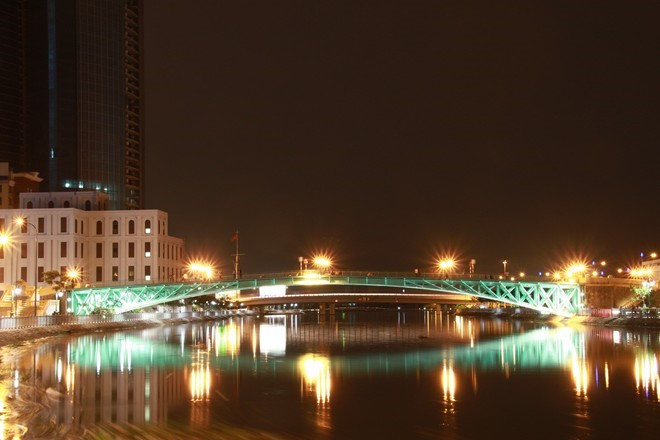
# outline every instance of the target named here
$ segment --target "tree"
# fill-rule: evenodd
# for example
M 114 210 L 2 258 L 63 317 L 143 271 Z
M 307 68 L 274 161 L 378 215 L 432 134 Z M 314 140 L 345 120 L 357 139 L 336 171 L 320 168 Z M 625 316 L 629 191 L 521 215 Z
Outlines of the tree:
M 638 301 L 642 301 L 643 307 L 647 307 L 647 300 L 651 295 L 653 291 L 652 286 L 648 283 L 643 283 L 643 286 L 634 286 L 630 289 L 635 293 L 635 297 Z

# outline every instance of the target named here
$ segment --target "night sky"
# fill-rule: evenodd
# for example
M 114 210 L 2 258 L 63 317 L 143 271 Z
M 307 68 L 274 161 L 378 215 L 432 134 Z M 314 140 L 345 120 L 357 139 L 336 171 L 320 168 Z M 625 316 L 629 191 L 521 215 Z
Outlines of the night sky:
M 570 256 L 609 259 L 611 267 L 633 261 L 640 251 L 660 250 L 660 26 L 660 2 L 640 1 L 350 1 L 145 0 L 147 207 L 169 211 L 171 234 L 184 238 L 189 254 L 213 256 L 229 274 L 232 232 L 240 228 L 244 273 L 296 269 L 298 256 L 331 249 L 340 268 L 359 270 L 406 270 L 430 268 L 436 255 L 451 251 L 464 261 L 477 258 L 477 273 L 501 271 L 501 260 L 508 259 L 512 272 L 549 270 Z

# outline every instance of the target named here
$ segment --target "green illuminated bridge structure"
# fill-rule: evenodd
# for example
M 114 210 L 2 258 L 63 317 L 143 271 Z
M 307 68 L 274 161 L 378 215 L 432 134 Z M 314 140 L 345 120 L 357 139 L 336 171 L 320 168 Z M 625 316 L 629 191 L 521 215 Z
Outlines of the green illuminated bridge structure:
M 257 275 L 239 279 L 223 279 L 215 281 L 136 285 L 115 285 L 76 289 L 71 292 L 72 313 L 80 315 L 88 314 L 98 307 L 110 308 L 117 314 L 181 300 L 215 294 L 246 306 L 260 306 L 292 303 L 330 305 L 341 303 L 408 303 L 431 304 L 457 304 L 469 302 L 479 299 L 499 302 L 561 316 L 573 316 L 581 307 L 583 294 L 579 284 L 555 283 L 544 281 L 506 281 L 489 279 L 475 275 L 471 277 L 441 277 L 437 274 L 423 274 L 418 277 L 399 273 L 343 272 L 339 275 L 327 275 L 307 272 L 303 275 L 279 274 Z M 383 292 L 332 293 L 332 289 L 340 286 L 380 288 Z M 295 293 L 287 292 L 285 288 L 315 286 L 312 292 L 307 293 L 298 289 Z M 319 292 L 319 286 L 328 288 L 328 293 Z

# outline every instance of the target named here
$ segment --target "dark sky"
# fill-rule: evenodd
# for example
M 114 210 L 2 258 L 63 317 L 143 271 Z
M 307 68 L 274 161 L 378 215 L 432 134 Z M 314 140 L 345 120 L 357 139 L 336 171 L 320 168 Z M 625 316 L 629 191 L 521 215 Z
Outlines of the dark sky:
M 549 269 L 572 255 L 609 259 L 614 264 L 629 262 L 643 250 L 660 249 L 660 26 L 660 1 L 483 1 L 403 0 L 295 1 L 145 0 L 145 40 L 147 120 L 147 206 L 170 212 L 171 233 L 185 239 L 189 254 L 213 256 L 230 273 L 231 233 L 240 228 L 244 272 L 286 271 L 297 266 L 297 256 L 329 248 L 343 269 L 400 270 L 431 267 L 435 254 L 451 251 L 464 260 L 477 258 L 477 272 L 498 270 L 506 257 L 512 270 L 533 272 Z

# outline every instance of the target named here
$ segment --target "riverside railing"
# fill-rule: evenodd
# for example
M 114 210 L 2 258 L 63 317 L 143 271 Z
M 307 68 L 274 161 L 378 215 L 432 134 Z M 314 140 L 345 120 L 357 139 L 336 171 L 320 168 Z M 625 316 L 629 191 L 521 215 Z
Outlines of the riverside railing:
M 221 317 L 226 315 L 227 311 L 220 310 L 221 311 L 190 312 L 170 312 L 148 313 L 131 313 L 104 315 L 62 315 L 44 316 L 6 317 L 0 318 L 0 331 L 5 330 L 62 325 L 77 325 L 88 324 L 128 322 L 133 321 L 170 319 L 209 318 Z

